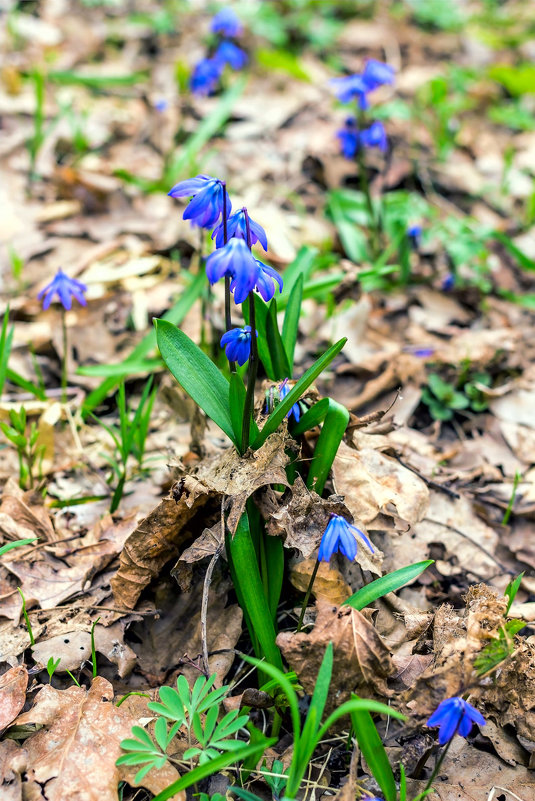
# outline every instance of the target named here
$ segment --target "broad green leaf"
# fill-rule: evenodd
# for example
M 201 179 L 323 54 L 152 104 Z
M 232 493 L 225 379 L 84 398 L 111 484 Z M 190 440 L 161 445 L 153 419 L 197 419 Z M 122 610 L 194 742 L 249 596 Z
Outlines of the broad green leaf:
M 282 339 L 287 357 L 289 366 L 288 377 L 292 377 L 293 370 L 295 349 L 298 333 L 298 329 L 302 303 L 304 279 L 302 273 L 298 277 L 290 293 L 284 319 L 282 331 Z
M 508 90 L 511 95 L 516 96 L 535 93 L 535 65 L 531 63 L 516 64 L 518 65 L 500 64 L 494 64 L 489 69 L 489 77 L 501 84 Z
M 243 414 L 246 394 L 246 390 L 242 378 L 236 373 L 231 373 L 229 391 L 229 400 L 231 420 L 234 433 L 235 442 L 241 442 L 242 436 L 243 418 Z
M 307 487 L 321 495 L 326 481 L 349 421 L 349 411 L 341 404 L 340 404 L 329 397 L 327 411 L 320 434 L 315 446 L 313 459 L 310 464 L 307 480 Z
M 164 319 L 155 319 L 157 343 L 164 361 L 172 374 L 183 388 L 198 405 L 221 429 L 234 442 L 234 438 L 229 401 L 229 382 L 209 358 L 186 334 Z
M 373 776 L 381 788 L 385 801 L 396 801 L 397 791 L 394 776 L 385 749 L 369 711 L 361 709 L 354 709 L 351 714 L 351 718 L 357 741 L 368 766 Z
M 399 569 L 371 582 L 363 587 L 350 597 L 344 601 L 342 605 L 348 605 L 360 611 L 374 601 L 383 596 L 400 588 L 417 577 L 429 567 L 435 560 L 425 560 Z
M 301 396 L 322 372 L 331 362 L 341 350 L 346 342 L 346 338 L 342 338 L 324 353 L 305 373 L 299 380 L 284 399 L 278 404 L 265 423 L 257 438 L 253 441 L 252 448 L 257 449 L 263 444 L 269 435 L 276 431 L 284 418 L 294 404 L 299 400 Z

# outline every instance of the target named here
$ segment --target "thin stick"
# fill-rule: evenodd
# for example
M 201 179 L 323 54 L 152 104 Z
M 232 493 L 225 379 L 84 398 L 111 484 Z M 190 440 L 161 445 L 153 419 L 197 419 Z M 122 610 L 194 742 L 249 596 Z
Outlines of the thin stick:
M 317 560 L 309 582 L 309 584 L 306 592 L 301 611 L 296 630 L 298 633 L 301 629 L 304 617 L 315 579 L 319 568 L 320 562 Z
M 65 404 L 67 400 L 67 371 L 68 349 L 68 338 L 66 320 L 66 311 L 62 307 L 62 324 L 63 346 L 62 372 L 61 375 L 61 399 L 63 404 Z

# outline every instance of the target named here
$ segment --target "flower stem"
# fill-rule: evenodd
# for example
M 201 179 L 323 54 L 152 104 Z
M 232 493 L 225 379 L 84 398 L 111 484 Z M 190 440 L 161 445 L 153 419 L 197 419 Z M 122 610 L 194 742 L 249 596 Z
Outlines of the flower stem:
M 64 308 L 62 308 L 62 327 L 63 343 L 62 366 L 61 379 L 62 403 L 66 403 L 67 399 L 67 373 L 68 351 L 68 338 L 66 320 L 66 312 Z
M 254 409 L 254 393 L 258 367 L 258 350 L 256 330 L 254 291 L 251 291 L 248 296 L 249 306 L 249 321 L 251 332 L 251 349 L 249 359 L 247 379 L 247 386 L 243 417 L 241 450 L 243 455 L 249 446 L 250 425 Z M 249 218 L 246 208 L 243 208 L 246 225 L 247 245 L 250 251 L 252 246 Z
M 231 308 L 230 276 L 225 276 L 225 331 L 227 332 L 232 329 Z M 228 241 L 227 218 L 227 202 L 226 183 L 222 181 L 223 189 L 223 244 L 226 245 Z M 235 372 L 236 368 L 235 363 L 229 360 L 229 367 L 231 372 Z
M 379 255 L 379 241 L 380 235 L 379 222 L 376 215 L 371 195 L 369 182 L 366 170 L 365 155 L 364 150 L 361 146 L 357 146 L 356 156 L 361 190 L 365 198 L 368 212 L 371 238 L 371 252 L 372 260 L 376 260 Z M 364 126 L 364 115 L 361 109 L 357 109 L 358 128 L 360 132 Z
M 305 613 L 312 590 L 320 564 L 319 560 L 317 560 L 312 573 L 302 606 L 301 611 L 296 630 L 298 633 L 301 629 Z
M 457 733 L 460 723 L 462 718 L 460 718 L 458 723 L 452 736 L 448 743 L 446 745 L 440 757 L 437 762 L 429 780 L 428 781 L 424 790 L 420 795 L 421 798 L 424 798 L 426 793 L 431 787 L 433 782 L 438 774 L 454 738 Z

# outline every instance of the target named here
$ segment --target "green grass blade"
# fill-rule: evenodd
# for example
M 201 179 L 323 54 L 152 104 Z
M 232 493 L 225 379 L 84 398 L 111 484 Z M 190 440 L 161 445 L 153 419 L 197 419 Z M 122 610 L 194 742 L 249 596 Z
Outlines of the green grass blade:
M 205 413 L 213 420 L 230 439 L 234 441 L 234 437 L 229 400 L 229 382 L 204 352 L 182 331 L 166 320 L 155 319 L 157 343 L 165 363 L 176 380 Z
M 380 702 L 372 700 L 358 698 L 354 697 L 337 708 L 327 719 L 321 728 L 318 733 L 318 741 L 322 739 L 333 724 L 343 716 L 350 715 L 355 711 L 363 710 L 389 716 L 402 721 L 406 720 L 405 716 L 396 710 Z
M 359 590 L 349 598 L 344 601 L 342 605 L 348 605 L 360 611 L 374 601 L 388 593 L 397 590 L 421 574 L 428 567 L 435 562 L 432 560 L 425 560 L 399 569 L 371 582 Z
M 297 340 L 303 294 L 304 276 L 300 273 L 291 291 L 289 296 L 283 323 L 282 334 L 282 340 L 288 361 L 289 369 L 287 376 L 291 378 L 293 372 L 295 348 Z
M 306 719 L 302 730 L 300 751 L 302 757 L 306 755 L 306 761 L 307 765 L 317 743 L 316 736 L 320 726 L 327 699 L 329 689 L 332 675 L 333 661 L 333 644 L 329 641 L 318 674 Z
M 259 357 L 263 365 L 269 379 L 275 381 L 276 377 L 272 361 L 267 332 L 267 320 L 269 308 L 259 295 L 254 294 L 255 312 L 255 322 L 258 335 L 257 341 Z M 247 324 L 250 322 L 249 313 L 249 302 L 242 303 L 242 313 Z
M 285 348 L 279 331 L 277 317 L 277 303 L 274 297 L 268 308 L 268 312 L 266 320 L 266 338 L 270 352 L 275 380 L 282 380 L 290 376 L 290 368 Z
M 37 541 L 37 538 L 27 538 L 19 540 L 12 541 L 0 547 L 0 556 L 2 556 L 9 551 L 15 548 L 29 544 Z
M 264 443 L 268 436 L 275 431 L 291 408 L 314 381 L 336 356 L 341 350 L 346 342 L 346 338 L 342 338 L 322 355 L 305 373 L 299 380 L 284 399 L 279 403 L 268 418 L 258 436 L 254 441 L 252 445 L 253 449 L 258 449 Z
M 129 359 L 118 364 L 109 364 L 80 366 L 77 370 L 77 375 L 107 377 L 115 377 L 119 379 L 137 374 L 144 375 L 160 369 L 165 366 L 162 358 L 152 358 L 150 359 L 143 359 L 136 361 Z
M 102 89 L 118 86 L 133 86 L 146 80 L 148 76 L 148 72 L 141 72 L 131 73 L 124 75 L 92 75 L 74 72 L 70 70 L 64 71 L 52 71 L 48 73 L 47 78 L 52 82 L 62 85 L 73 85 L 84 86 L 89 88 Z
M 328 411 L 329 403 L 330 398 L 323 398 L 307 410 L 301 417 L 298 424 L 295 425 L 292 429 L 292 436 L 298 436 L 315 427 L 323 422 Z
M 293 262 L 285 268 L 283 275 L 284 284 L 282 292 L 278 300 L 278 305 L 279 309 L 287 305 L 294 286 L 301 276 L 306 284 L 313 271 L 316 260 L 319 252 L 317 248 L 304 245 L 300 248 Z
M 350 714 L 357 741 L 368 766 L 381 789 L 386 801 L 396 801 L 397 791 L 395 780 L 385 749 L 369 711 L 365 710 L 355 710 Z
M 46 401 L 46 394 L 44 390 L 36 384 L 24 378 L 10 368 L 8 367 L 6 371 L 7 379 L 12 383 L 31 394 L 32 394 L 38 399 L 42 401 Z
M 204 271 L 200 271 L 191 284 L 183 292 L 180 298 L 169 311 L 164 314 L 162 319 L 166 320 L 175 325 L 179 325 L 200 295 L 206 284 L 206 279 Z M 124 373 L 120 375 L 114 375 L 107 378 L 86 398 L 82 406 L 82 413 L 84 418 L 105 399 L 108 394 L 115 389 Z M 144 358 L 148 353 L 156 348 L 156 332 L 152 329 L 133 350 L 129 357 L 123 363 L 126 367 L 130 362 L 135 364 Z
M 2 395 L 8 368 L 8 363 L 11 351 L 12 343 L 14 332 L 14 326 L 11 326 L 8 332 L 9 316 L 9 305 L 8 305 L 4 315 L 0 337 L 0 395 Z
M 246 394 L 246 390 L 242 378 L 236 373 L 231 373 L 230 377 L 229 396 L 230 413 L 233 431 L 234 431 L 235 442 L 240 443 L 242 438 L 243 416 L 244 407 Z
M 338 449 L 348 424 L 350 416 L 345 406 L 329 398 L 327 413 L 324 420 L 321 432 L 316 444 L 312 461 L 310 465 L 307 481 L 308 488 L 321 495 Z

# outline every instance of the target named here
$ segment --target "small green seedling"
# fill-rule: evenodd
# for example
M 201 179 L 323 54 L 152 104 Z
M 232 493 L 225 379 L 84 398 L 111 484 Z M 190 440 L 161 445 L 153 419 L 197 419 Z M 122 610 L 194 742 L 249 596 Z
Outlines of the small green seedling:
M 33 647 L 35 644 L 35 640 L 32 628 L 26 608 L 26 604 L 24 595 L 20 587 L 17 587 L 17 591 L 18 591 L 21 597 L 22 601 L 22 611 L 25 621 L 27 629 L 30 639 L 30 645 Z
M 0 428 L 9 442 L 16 448 L 19 461 L 19 484 L 22 489 L 33 488 L 38 478 L 42 476 L 41 466 L 44 453 L 44 445 L 36 445 L 40 434 L 36 424 L 33 420 L 27 431 L 27 415 L 23 405 L 18 413 L 14 408 L 9 410 L 10 425 L 0 421 Z
M 46 669 L 49 676 L 49 682 L 50 684 L 53 675 L 60 664 L 61 658 L 54 660 L 54 657 L 51 656 L 48 661 Z
M 500 628 L 497 636 L 492 639 L 482 650 L 474 661 L 474 666 L 479 677 L 492 671 L 506 659 L 511 656 L 515 648 L 514 637 L 526 624 L 523 620 L 515 619 L 505 620 Z M 504 595 L 509 600 L 503 618 L 507 618 L 525 573 L 521 573 L 507 585 Z
M 443 421 L 448 421 L 453 419 L 455 411 L 466 409 L 470 406 L 470 399 L 463 393 L 456 390 L 455 386 L 445 381 L 437 374 L 431 373 L 428 378 L 428 386 L 423 388 L 422 395 L 422 402 L 427 405 L 430 413 L 434 420 Z

